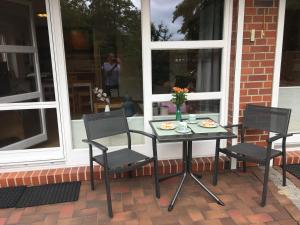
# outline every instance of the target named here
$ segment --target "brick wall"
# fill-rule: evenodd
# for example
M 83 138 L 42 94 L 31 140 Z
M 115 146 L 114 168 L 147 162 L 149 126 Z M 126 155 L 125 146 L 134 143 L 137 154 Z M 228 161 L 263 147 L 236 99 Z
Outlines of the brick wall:
M 244 32 L 243 37 L 242 60 L 241 71 L 240 100 L 239 121 L 242 122 L 243 118 L 243 114 L 246 104 L 250 103 L 270 106 L 272 98 L 272 85 L 274 65 L 275 53 L 278 7 L 278 0 L 271 0 L 267 1 L 257 0 L 245 0 Z M 246 133 L 246 140 L 261 145 L 265 145 L 266 133 L 250 132 Z M 250 42 L 250 33 L 252 29 L 255 29 L 255 42 Z

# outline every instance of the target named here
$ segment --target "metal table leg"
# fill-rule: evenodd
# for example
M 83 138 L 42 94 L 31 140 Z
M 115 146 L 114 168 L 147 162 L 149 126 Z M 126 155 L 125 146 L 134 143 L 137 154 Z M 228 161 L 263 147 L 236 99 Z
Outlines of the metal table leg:
M 192 173 L 192 141 L 187 141 L 183 142 L 183 176 L 173 197 L 170 204 L 169 203 L 168 211 L 171 211 L 173 208 L 179 194 L 181 190 L 187 175 L 190 175 L 200 186 L 203 189 L 219 204 L 223 206 L 225 205 L 222 201 L 201 182 L 198 178 L 198 176 L 202 177 L 200 176 L 202 175 L 196 175 Z M 181 173 L 172 176 L 172 177 L 177 175 L 177 176 Z
M 174 195 L 170 204 L 169 203 L 168 211 L 171 211 L 173 208 L 179 194 L 182 188 L 182 186 L 186 178 L 187 174 L 186 171 L 183 175 L 183 176 L 179 185 Z
M 170 205 L 169 203 L 168 211 L 171 211 L 173 208 L 179 194 L 182 188 L 184 182 L 187 176 L 188 167 L 187 150 L 187 143 L 185 140 L 183 143 L 183 149 L 182 147 L 183 153 L 183 176 L 177 189 L 172 199 Z
M 203 189 L 219 204 L 223 206 L 225 205 L 219 198 L 206 187 L 203 183 L 198 180 L 196 176 L 193 175 L 195 174 L 190 173 L 190 175 L 202 188 Z

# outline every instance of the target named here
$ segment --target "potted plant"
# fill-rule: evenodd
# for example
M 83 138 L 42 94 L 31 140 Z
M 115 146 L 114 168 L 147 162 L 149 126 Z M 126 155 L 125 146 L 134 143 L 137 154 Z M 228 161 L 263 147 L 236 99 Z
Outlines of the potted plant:
M 101 89 L 97 87 L 95 88 L 94 89 L 94 94 L 96 95 L 96 99 L 105 103 L 105 110 L 103 111 L 107 112 L 110 111 L 110 106 L 109 108 L 110 101 L 108 96 L 107 93 L 104 92 L 103 89 Z
M 182 109 L 180 109 L 182 105 L 187 99 L 187 93 L 190 91 L 186 88 L 173 87 L 172 91 L 173 90 L 171 102 L 176 105 L 176 120 L 180 121 L 182 119 L 181 110 Z

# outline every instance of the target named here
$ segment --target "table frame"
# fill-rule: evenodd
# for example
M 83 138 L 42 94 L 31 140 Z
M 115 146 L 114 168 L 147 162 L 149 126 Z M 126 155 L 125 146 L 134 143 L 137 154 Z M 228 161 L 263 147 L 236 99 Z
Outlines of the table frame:
M 236 138 L 237 136 L 230 131 L 226 132 L 212 133 L 205 133 L 197 134 L 192 132 L 191 134 L 183 134 L 163 136 L 159 136 L 156 132 L 153 123 L 158 122 L 173 121 L 175 120 L 153 120 L 149 121 L 150 125 L 156 136 L 159 142 L 182 142 L 183 144 L 182 152 L 183 162 L 183 170 L 178 173 L 165 176 L 158 178 L 160 182 L 173 177 L 178 176 L 182 176 L 179 184 L 168 207 L 168 211 L 171 211 L 173 208 L 184 183 L 188 175 L 203 189 L 219 204 L 224 206 L 224 204 L 221 199 L 220 199 L 200 181 L 202 175 L 196 174 L 192 172 L 192 142 L 196 140 L 216 140 L 216 155 L 219 151 L 218 150 L 220 147 L 220 140 L 225 139 Z M 197 118 L 197 120 L 202 119 L 211 119 L 209 118 Z M 213 184 L 217 178 L 214 176 L 213 179 Z M 217 170 L 218 168 L 216 165 L 213 170 Z

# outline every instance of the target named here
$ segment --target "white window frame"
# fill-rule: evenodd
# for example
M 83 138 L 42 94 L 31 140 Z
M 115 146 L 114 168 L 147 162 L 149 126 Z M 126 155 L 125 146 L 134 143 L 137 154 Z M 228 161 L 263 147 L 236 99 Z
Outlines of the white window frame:
M 169 50 L 192 49 L 222 49 L 221 76 L 221 86 L 219 92 L 212 92 L 190 93 L 187 96 L 188 100 L 220 100 L 220 124 L 227 124 L 228 108 L 229 82 L 229 70 L 231 43 L 232 19 L 233 0 L 224 0 L 223 29 L 223 36 L 222 40 L 211 40 L 189 41 L 173 41 L 165 42 L 161 41 L 153 42 L 151 40 L 151 30 L 150 26 L 151 22 L 150 5 L 150 0 L 143 0 L 141 5 L 142 11 L 142 44 L 143 54 L 142 52 L 143 64 L 144 114 L 144 127 L 146 131 L 151 132 L 151 129 L 148 122 L 153 118 L 153 111 L 152 106 L 153 102 L 157 102 L 170 101 L 171 97 L 171 94 L 152 94 L 152 63 L 151 54 L 152 50 Z M 159 147 L 163 150 L 158 152 L 160 158 L 181 158 L 181 151 L 177 144 L 168 143 L 170 144 L 164 144 Z M 197 151 L 194 151 L 193 154 L 199 156 L 212 155 L 215 144 L 213 141 L 202 141 L 201 143 L 195 142 Z M 179 151 L 174 152 L 174 147 Z

